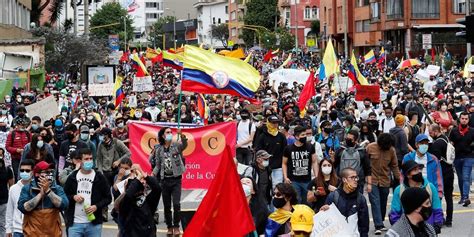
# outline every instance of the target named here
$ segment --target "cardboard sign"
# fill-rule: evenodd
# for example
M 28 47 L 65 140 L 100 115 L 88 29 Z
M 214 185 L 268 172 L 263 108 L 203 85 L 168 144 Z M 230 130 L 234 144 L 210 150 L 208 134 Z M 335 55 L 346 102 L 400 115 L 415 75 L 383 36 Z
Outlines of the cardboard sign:
M 345 77 L 335 76 L 333 82 L 333 86 L 334 90 L 338 93 L 342 91 L 343 92 L 347 92 L 353 85 L 352 79 L 351 81 L 349 77 Z
M 144 77 L 135 77 L 133 80 L 133 90 L 134 92 L 153 91 L 154 89 L 154 88 L 151 76 L 146 76 Z
M 60 114 L 60 112 L 58 108 L 58 104 L 55 99 L 54 96 L 49 96 L 49 97 L 25 107 L 30 118 L 34 116 L 39 116 L 43 122 L 50 119 Z
M 344 217 L 337 208 L 334 204 L 331 204 L 328 211 L 321 211 L 314 215 L 313 220 L 314 221 L 313 228 L 311 235 L 311 237 L 322 237 L 320 236 L 329 237 L 333 237 L 340 236 L 346 237 L 359 236 L 358 233 L 351 232 L 350 228 Z
M 356 101 L 362 101 L 367 98 L 368 98 L 372 101 L 371 102 L 379 103 L 380 101 L 380 87 L 377 85 L 356 85 L 356 89 L 355 98 Z
M 440 73 L 440 66 L 432 65 L 427 65 L 429 66 L 425 69 L 427 73 L 431 76 L 435 76 L 438 75 L 439 71 Z
M 309 71 L 294 69 L 279 69 L 269 74 L 269 78 L 270 82 L 275 81 L 275 85 L 279 87 L 280 83 L 284 82 L 288 83 L 288 86 L 291 90 L 293 87 L 293 82 L 295 82 L 295 80 L 298 84 L 302 84 L 304 85 L 310 74 L 310 72 Z
M 253 104 L 249 104 L 244 107 L 244 108 L 248 110 L 251 113 L 258 113 L 263 111 L 263 105 L 261 104 L 257 105 Z

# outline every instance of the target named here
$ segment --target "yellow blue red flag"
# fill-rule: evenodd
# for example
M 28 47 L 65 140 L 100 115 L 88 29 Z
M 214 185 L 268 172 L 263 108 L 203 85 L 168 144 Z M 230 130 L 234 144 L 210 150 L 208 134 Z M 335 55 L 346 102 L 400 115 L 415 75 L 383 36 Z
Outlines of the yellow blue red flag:
M 255 93 L 259 87 L 260 83 L 260 74 L 255 68 L 242 60 L 234 58 L 222 56 L 187 44 L 185 48 L 184 67 L 181 87 L 183 91 L 188 91 L 207 94 L 227 94 L 249 98 L 253 98 Z
M 182 70 L 183 68 L 184 57 L 183 54 L 179 53 L 175 53 L 167 51 L 163 51 L 163 65 L 166 66 L 171 67 L 177 70 Z

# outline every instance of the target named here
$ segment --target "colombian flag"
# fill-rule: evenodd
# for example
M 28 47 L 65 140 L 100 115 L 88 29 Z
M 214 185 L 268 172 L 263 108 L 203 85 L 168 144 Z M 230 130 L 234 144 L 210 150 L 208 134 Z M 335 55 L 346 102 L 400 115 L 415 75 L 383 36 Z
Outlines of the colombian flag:
M 114 88 L 115 106 L 116 107 L 120 104 L 125 97 L 125 95 L 122 89 L 122 87 L 123 77 L 119 76 L 118 76 L 115 82 Z
M 329 40 L 326 47 L 321 66 L 320 65 L 319 77 L 322 82 L 325 78 L 329 78 L 332 75 L 337 73 L 338 71 L 338 64 L 336 56 L 333 45 L 331 40 Z
M 139 77 L 143 77 L 147 75 L 149 75 L 144 64 L 143 63 L 141 59 L 136 52 L 132 57 L 132 67 L 137 70 L 136 76 Z
M 171 67 L 177 70 L 183 70 L 183 68 L 184 56 L 181 54 L 179 54 L 167 51 L 163 51 L 163 65 L 166 66 Z
M 285 210 L 280 208 L 281 209 L 276 209 L 276 211 L 270 214 L 267 221 L 265 229 L 265 236 L 269 236 L 271 237 L 276 236 L 276 234 L 279 228 L 284 224 L 291 218 L 292 212 L 288 211 Z
M 250 65 L 239 59 L 222 56 L 193 46 L 185 45 L 185 60 L 182 81 L 182 90 L 200 93 L 211 94 L 226 94 L 249 98 L 253 98 L 260 84 L 260 75 L 258 71 Z
M 364 57 L 364 61 L 366 64 L 375 63 L 376 61 L 375 55 L 373 51 L 374 50 L 370 50 Z
M 209 124 L 208 123 L 208 109 L 206 101 L 203 95 L 202 94 L 198 94 L 197 99 L 197 109 L 200 116 L 204 122 L 205 125 Z
M 352 52 L 351 61 L 351 63 L 349 67 L 348 77 L 353 81 L 354 85 L 359 84 L 364 85 L 368 85 L 367 79 L 361 74 L 358 67 L 356 58 L 354 52 Z

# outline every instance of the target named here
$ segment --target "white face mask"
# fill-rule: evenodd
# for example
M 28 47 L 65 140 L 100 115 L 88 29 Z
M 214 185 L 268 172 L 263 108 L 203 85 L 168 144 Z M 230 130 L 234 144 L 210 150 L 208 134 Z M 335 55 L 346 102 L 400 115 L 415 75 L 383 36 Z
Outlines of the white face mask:
M 326 175 L 327 175 L 331 174 L 332 168 L 333 167 L 329 167 L 325 166 L 326 167 L 322 167 L 322 173 Z
M 131 171 L 129 170 L 125 170 L 125 174 L 124 172 L 125 176 L 126 176 L 130 175 Z
M 244 192 L 244 193 L 246 197 L 250 197 L 252 193 L 251 193 L 252 191 L 250 186 L 243 184 L 242 185 Z
M 263 160 L 262 163 L 263 167 L 268 167 L 269 165 L 269 160 Z
M 42 140 L 39 140 L 37 143 L 37 148 L 41 149 L 43 147 L 44 143 Z

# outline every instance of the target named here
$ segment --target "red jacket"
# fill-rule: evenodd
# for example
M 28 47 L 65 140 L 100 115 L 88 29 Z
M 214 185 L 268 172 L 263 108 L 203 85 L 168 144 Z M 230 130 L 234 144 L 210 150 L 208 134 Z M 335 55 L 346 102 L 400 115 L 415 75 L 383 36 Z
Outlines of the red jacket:
M 29 143 L 31 140 L 31 135 L 30 133 L 26 131 L 22 131 L 14 130 L 15 131 L 10 131 L 7 136 L 6 144 L 5 145 L 7 150 L 11 155 L 12 159 L 21 159 L 21 157 L 22 153 L 17 152 L 17 149 L 24 149 L 25 145 Z M 12 134 L 15 133 L 14 140 L 12 143 Z

